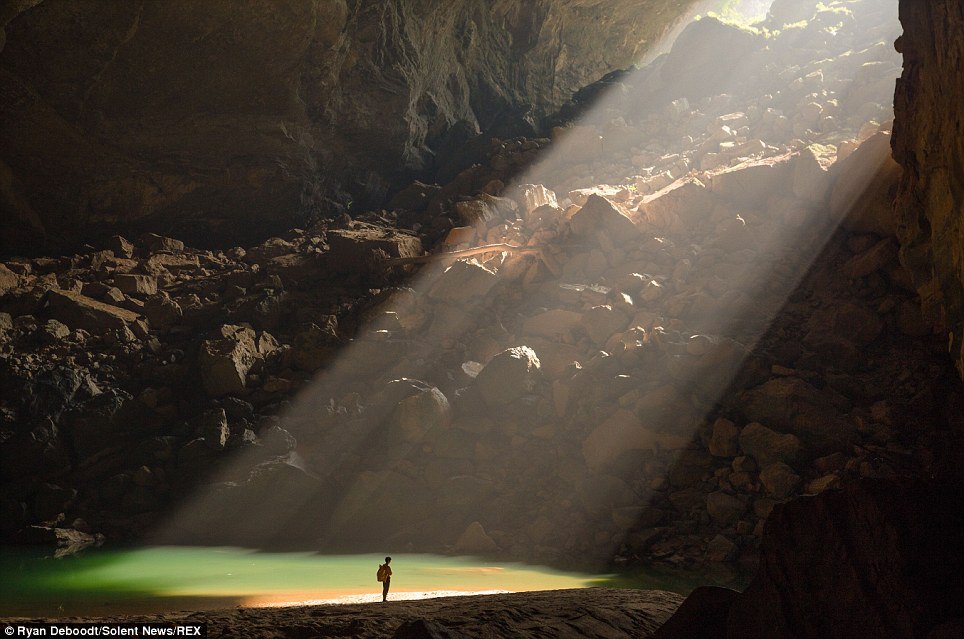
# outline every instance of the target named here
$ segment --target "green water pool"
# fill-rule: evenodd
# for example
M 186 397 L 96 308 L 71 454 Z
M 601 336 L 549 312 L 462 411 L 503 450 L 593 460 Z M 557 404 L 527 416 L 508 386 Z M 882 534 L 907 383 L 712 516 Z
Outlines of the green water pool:
M 182 547 L 150 547 L 131 549 L 93 549 L 58 559 L 41 550 L 18 547 L 0 549 L 0 616 L 49 617 L 83 615 L 142 614 L 180 610 L 197 610 L 239 606 L 288 605 L 327 602 L 362 602 L 379 600 L 381 586 L 374 577 L 383 555 L 329 555 L 305 552 L 262 552 L 238 548 Z M 415 554 L 393 555 L 392 597 L 397 599 L 481 592 L 526 591 L 597 586 L 666 589 L 684 593 L 705 582 L 740 588 L 744 579 L 731 571 L 715 575 L 674 571 L 654 571 L 601 575 L 558 571 L 545 567 L 493 562 L 476 558 Z

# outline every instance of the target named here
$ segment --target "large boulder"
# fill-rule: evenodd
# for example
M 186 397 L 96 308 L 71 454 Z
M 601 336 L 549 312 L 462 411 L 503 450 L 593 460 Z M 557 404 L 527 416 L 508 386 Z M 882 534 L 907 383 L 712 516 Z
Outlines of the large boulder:
M 795 462 L 800 452 L 800 440 L 793 434 L 780 434 L 758 423 L 754 422 L 744 427 L 739 436 L 739 442 L 744 454 L 751 456 L 761 468 L 776 461 L 788 463 Z
M 741 402 L 744 412 L 750 420 L 764 424 L 780 433 L 790 433 L 797 436 L 802 444 L 802 454 L 807 458 L 847 449 L 859 440 L 856 426 L 839 414 L 838 410 L 841 400 L 825 389 L 818 389 L 801 379 L 792 377 L 773 379 L 744 393 Z
M 595 238 L 597 233 L 602 232 L 606 233 L 614 244 L 629 243 L 640 236 L 640 231 L 629 217 L 612 202 L 608 198 L 593 194 L 588 197 L 585 204 L 570 219 L 571 228 L 574 235 L 591 239 Z
M 475 386 L 485 401 L 492 406 L 500 406 L 511 402 L 533 391 L 542 379 L 540 362 L 536 353 L 529 346 L 519 346 L 504 350 L 489 361 L 476 377 Z
M 259 334 L 251 328 L 232 325 L 222 325 L 216 337 L 204 341 L 200 348 L 198 362 L 202 382 L 207 393 L 212 396 L 244 393 L 248 373 L 254 365 L 266 355 L 277 349 L 277 342 L 268 334 L 263 332 Z
M 423 442 L 427 434 L 447 427 L 451 418 L 451 410 L 447 397 L 437 388 L 422 381 L 409 379 L 399 379 L 390 382 L 386 391 L 386 396 L 393 404 L 388 425 L 391 438 L 407 442 Z
M 50 317 L 58 320 L 72 328 L 79 328 L 94 332 L 100 332 L 112 329 L 123 329 L 138 321 L 141 317 L 137 313 L 92 299 L 76 292 L 71 291 L 51 289 L 47 295 L 47 311 Z
M 896 235 L 896 223 L 894 215 L 894 202 L 901 169 L 891 156 L 890 133 L 880 132 L 868 139 L 849 156 L 834 167 L 836 178 L 830 197 L 830 209 L 834 219 L 842 220 L 845 227 L 852 231 L 864 233 L 875 233 L 882 236 Z

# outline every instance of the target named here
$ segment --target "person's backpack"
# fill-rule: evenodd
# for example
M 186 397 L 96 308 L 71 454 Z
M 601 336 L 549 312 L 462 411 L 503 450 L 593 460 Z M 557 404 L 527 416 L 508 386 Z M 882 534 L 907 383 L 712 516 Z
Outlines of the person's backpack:
M 377 582 L 383 582 L 387 579 L 388 575 L 388 569 L 387 564 L 383 564 L 379 566 L 376 576 Z

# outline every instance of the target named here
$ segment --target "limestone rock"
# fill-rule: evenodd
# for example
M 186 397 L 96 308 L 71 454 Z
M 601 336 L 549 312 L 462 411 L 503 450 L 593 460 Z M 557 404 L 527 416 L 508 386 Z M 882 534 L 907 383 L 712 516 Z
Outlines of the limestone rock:
M 740 431 L 733 422 L 724 418 L 718 418 L 714 423 L 712 429 L 712 433 L 708 448 L 711 454 L 716 457 L 735 457 L 739 452 Z
M 792 433 L 801 440 L 804 456 L 819 456 L 846 449 L 858 440 L 858 436 L 855 427 L 837 414 L 834 406 L 839 402 L 825 389 L 819 390 L 799 378 L 788 377 L 771 380 L 760 386 L 745 392 L 742 398 L 743 410 L 749 419 L 767 425 L 778 432 Z
M 901 171 L 900 166 L 891 158 L 890 135 L 886 133 L 878 133 L 859 146 L 856 151 L 835 167 L 836 180 L 830 198 L 831 215 L 836 219 L 843 220 L 845 227 L 856 232 L 871 232 L 885 237 L 897 234 L 893 211 L 897 185 Z
M 121 235 L 113 235 L 107 242 L 106 246 L 115 256 L 128 259 L 132 257 L 134 252 L 134 245 Z
M 711 174 L 710 179 L 710 186 L 712 193 L 739 205 L 762 208 L 770 196 L 792 183 L 792 168 L 788 155 L 755 161 L 751 161 Z
M 799 476 L 787 464 L 777 461 L 763 468 L 760 473 L 760 479 L 768 494 L 777 499 L 784 499 L 792 495 L 800 484 L 801 480 Z
M 423 442 L 427 433 L 448 427 L 451 417 L 450 405 L 445 395 L 437 388 L 429 384 L 416 380 L 402 379 L 390 382 L 387 393 L 395 402 L 390 422 L 392 434 L 404 442 Z
M 747 504 L 735 496 L 720 491 L 709 493 L 706 498 L 706 509 L 712 519 L 720 526 L 726 526 L 733 523 L 743 515 L 747 508 Z
M 301 329 L 294 337 L 292 350 L 294 363 L 299 369 L 311 372 L 316 370 L 328 362 L 340 344 L 340 339 L 337 332 L 337 317 L 332 315 L 319 318 L 320 325 L 312 322 Z
M 486 402 L 494 406 L 504 405 L 534 390 L 541 379 L 540 363 L 535 351 L 525 345 L 507 349 L 490 360 L 475 379 L 475 385 Z
M 885 238 L 863 252 L 853 257 L 844 265 L 843 269 L 847 276 L 854 279 L 871 274 L 887 266 L 898 255 L 898 247 L 893 238 Z
M 136 295 L 153 295 L 157 293 L 157 282 L 155 278 L 149 275 L 127 274 L 119 274 L 114 276 L 114 285 L 121 291 L 127 294 Z
M 744 454 L 753 458 L 760 467 L 765 467 L 774 462 L 779 461 L 791 464 L 795 462 L 799 456 L 801 447 L 800 440 L 793 434 L 780 434 L 758 423 L 754 422 L 744 427 L 739 436 L 739 444 Z
M 230 432 L 226 414 L 223 408 L 208 410 L 202 416 L 198 428 L 198 434 L 212 450 L 220 450 L 224 448 L 230 436 Z
M 553 309 L 538 314 L 525 319 L 522 326 L 523 335 L 543 337 L 552 340 L 572 341 L 575 332 L 583 328 L 583 316 L 579 313 L 563 309 Z
M 614 243 L 619 244 L 630 242 L 639 236 L 640 232 L 633 222 L 619 208 L 606 198 L 593 194 L 588 197 L 585 204 L 570 219 L 571 230 L 575 235 L 590 238 L 595 238 L 597 232 L 606 232 Z
M 520 208 L 524 217 L 529 218 L 534 211 L 544 206 L 557 207 L 558 205 L 555 193 L 544 186 L 540 184 L 523 184 L 517 186 L 512 194 L 512 198 L 516 201 Z
M 611 465 L 624 451 L 661 449 L 666 450 L 678 450 L 686 448 L 689 442 L 689 438 L 667 433 L 659 433 L 651 429 L 633 413 L 625 410 L 619 410 L 592 430 L 582 443 L 582 453 L 587 466 L 593 470 L 602 470 Z
M 685 178 L 675 182 L 651 195 L 644 197 L 637 209 L 640 222 L 649 228 L 670 232 L 677 232 L 685 228 L 691 228 L 704 220 L 711 210 L 713 202 L 709 191 L 702 182 L 695 178 Z
M 374 268 L 385 258 L 414 257 L 422 254 L 421 241 L 415 236 L 372 225 L 356 224 L 353 228 L 330 231 L 328 235 L 330 250 L 326 257 L 329 266 L 338 272 L 367 272 Z
M 47 295 L 47 310 L 51 317 L 60 321 L 72 328 L 79 328 L 91 331 L 101 331 L 111 329 L 122 329 L 137 321 L 141 318 L 137 313 L 97 301 L 75 292 L 58 290 L 50 290 Z
M 478 304 L 482 303 L 489 292 L 499 281 L 499 276 L 474 260 L 457 260 L 442 273 L 432 286 L 428 293 L 430 297 L 443 304 L 463 305 Z
M 253 329 L 234 325 L 223 325 L 219 330 L 219 336 L 202 342 L 198 363 L 203 384 L 208 394 L 212 396 L 219 396 L 242 393 L 245 389 L 247 374 L 260 356 L 257 335 Z
M 725 562 L 734 560 L 738 552 L 738 547 L 728 538 L 721 534 L 717 534 L 707 545 L 705 556 L 707 561 L 716 562 Z
M 163 331 L 169 329 L 179 321 L 183 315 L 183 311 L 180 305 L 170 297 L 166 290 L 155 295 L 151 295 L 145 302 L 144 307 L 144 313 L 153 328 Z
M 810 145 L 793 159 L 793 194 L 798 198 L 816 204 L 823 204 L 827 199 L 832 184 L 832 180 L 829 170 L 830 162 L 823 148 L 818 145 Z
M 2 295 L 14 288 L 19 284 L 19 277 L 3 264 L 0 264 L 0 295 Z
M 146 233 L 139 238 L 139 242 L 145 247 L 149 253 L 158 253 L 162 252 L 179 253 L 183 251 L 185 246 L 183 241 L 158 235 L 154 233 Z
M 582 315 L 582 324 L 585 331 L 596 345 L 603 346 L 614 334 L 622 332 L 628 326 L 629 318 L 625 314 L 609 305 L 602 305 L 593 307 Z

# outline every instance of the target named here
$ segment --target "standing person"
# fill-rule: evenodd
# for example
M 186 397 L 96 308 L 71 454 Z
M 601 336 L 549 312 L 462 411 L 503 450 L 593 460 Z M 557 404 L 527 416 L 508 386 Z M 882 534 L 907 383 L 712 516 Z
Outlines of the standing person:
M 383 589 L 382 593 L 383 597 L 383 602 L 387 601 L 387 595 L 390 587 L 390 583 L 392 572 L 390 565 L 389 565 L 392 559 L 390 556 L 385 556 L 385 563 L 379 566 L 377 577 L 383 584 Z

